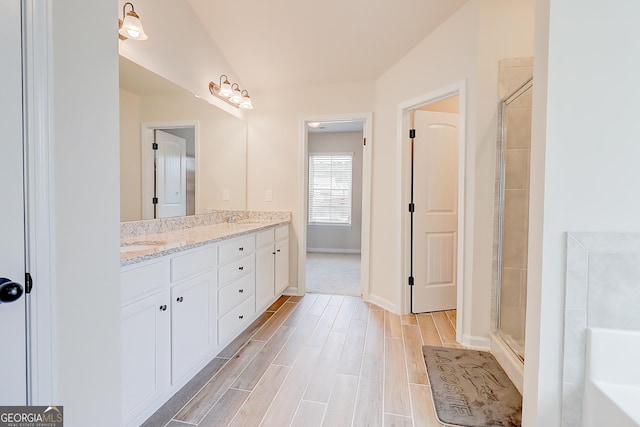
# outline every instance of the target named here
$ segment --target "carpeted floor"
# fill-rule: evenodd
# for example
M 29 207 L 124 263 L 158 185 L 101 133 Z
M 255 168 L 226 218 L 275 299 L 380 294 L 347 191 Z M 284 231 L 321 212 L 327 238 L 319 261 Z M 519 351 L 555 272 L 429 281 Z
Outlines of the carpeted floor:
M 338 295 L 361 296 L 360 275 L 360 254 L 343 254 L 327 253 L 307 252 L 306 288 L 307 292 Z

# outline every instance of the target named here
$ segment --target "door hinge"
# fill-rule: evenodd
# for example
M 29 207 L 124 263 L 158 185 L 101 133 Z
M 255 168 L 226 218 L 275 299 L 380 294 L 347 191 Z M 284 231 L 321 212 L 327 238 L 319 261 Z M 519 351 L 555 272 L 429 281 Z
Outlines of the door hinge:
M 409 212 L 413 213 L 414 211 L 415 213 L 415 205 L 414 203 L 410 203 L 409 206 Z
M 31 291 L 33 287 L 33 279 L 29 272 L 25 273 L 25 293 L 31 293 Z
M 409 276 L 408 279 L 408 285 L 410 286 L 414 286 L 414 278 L 413 276 Z
M 366 146 L 367 145 L 367 141 L 366 136 L 363 140 L 363 145 Z
M 412 139 L 415 138 L 416 134 L 416 130 L 414 129 L 410 129 L 409 133 L 409 137 Z
M 152 202 L 155 205 L 159 204 L 158 203 L 158 199 L 157 197 L 153 197 Z
M 153 144 L 152 142 L 152 149 L 154 150 L 158 150 L 158 144 L 154 142 Z

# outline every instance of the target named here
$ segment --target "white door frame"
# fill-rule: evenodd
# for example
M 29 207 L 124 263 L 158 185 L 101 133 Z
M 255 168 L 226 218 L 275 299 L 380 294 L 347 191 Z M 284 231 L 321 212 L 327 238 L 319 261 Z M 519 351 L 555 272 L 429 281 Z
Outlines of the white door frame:
M 410 198 L 410 185 L 403 172 L 410 169 L 410 159 L 405 148 L 408 146 L 409 136 L 407 131 L 410 127 L 409 118 L 410 111 L 429 104 L 454 96 L 459 95 L 459 124 L 458 131 L 459 135 L 458 168 L 458 228 L 457 251 L 457 300 L 456 341 L 463 343 L 463 336 L 469 336 L 463 329 L 465 315 L 464 306 L 465 287 L 464 276 L 465 230 L 464 226 L 465 212 L 466 138 L 466 82 L 464 80 L 408 100 L 398 105 L 397 110 L 398 130 L 397 139 L 398 179 L 402 201 L 400 206 L 401 212 L 401 246 L 403 250 L 402 275 L 400 282 L 398 300 L 401 301 L 402 313 L 407 313 L 411 312 L 410 301 L 410 291 L 408 284 L 410 257 L 410 233 L 408 209 Z
M 199 185 L 200 169 L 200 154 L 199 121 L 172 121 L 170 122 L 142 122 L 141 127 L 141 179 L 142 187 L 141 191 L 142 215 L 142 219 L 153 219 L 153 207 L 147 202 L 153 198 L 153 154 L 152 145 L 154 141 L 154 130 L 159 129 L 174 129 L 189 128 L 193 127 L 195 130 L 195 155 L 196 159 L 195 178 L 196 185 L 195 192 L 195 213 L 200 212 L 199 205 L 201 186 Z
M 371 193 L 372 147 L 372 113 L 351 113 L 353 114 L 322 115 L 304 116 L 300 118 L 300 137 L 301 141 L 300 154 L 300 220 L 298 221 L 299 233 L 298 268 L 298 295 L 304 295 L 306 291 L 306 267 L 308 186 L 307 182 L 308 170 L 308 128 L 307 123 L 312 122 L 335 121 L 340 120 L 363 121 L 363 136 L 366 140 L 366 144 L 363 148 L 362 214 L 361 243 L 361 268 L 360 275 L 362 296 L 365 301 L 369 301 L 370 281 L 369 273 L 370 253 Z
M 24 99 L 24 117 L 26 212 L 25 224 L 27 232 L 26 247 L 26 267 L 34 279 L 34 287 L 27 300 L 28 338 L 28 363 L 27 374 L 30 390 L 27 398 L 30 405 L 48 405 L 58 402 L 56 359 L 57 350 L 54 255 L 51 250 L 55 237 L 52 229 L 54 197 L 53 193 L 52 148 L 53 142 L 50 124 L 52 83 L 50 77 L 52 66 L 50 55 L 51 25 L 52 20 L 50 3 L 38 0 L 22 0 L 23 14 L 23 57 L 25 94 Z

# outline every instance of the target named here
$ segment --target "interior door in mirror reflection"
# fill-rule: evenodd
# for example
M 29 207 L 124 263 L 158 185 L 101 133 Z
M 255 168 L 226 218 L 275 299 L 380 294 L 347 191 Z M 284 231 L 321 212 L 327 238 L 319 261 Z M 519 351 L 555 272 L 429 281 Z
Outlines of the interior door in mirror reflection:
M 175 136 L 161 130 L 155 130 L 155 141 L 157 145 L 157 149 L 154 156 L 154 186 L 157 203 L 154 210 L 155 214 L 154 217 L 159 218 L 181 216 L 186 216 L 186 204 L 186 139 Z

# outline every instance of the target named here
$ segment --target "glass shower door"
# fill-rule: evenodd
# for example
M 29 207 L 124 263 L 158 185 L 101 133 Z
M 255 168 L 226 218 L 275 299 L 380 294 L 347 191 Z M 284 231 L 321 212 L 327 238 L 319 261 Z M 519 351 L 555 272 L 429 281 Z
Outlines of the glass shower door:
M 511 95 L 503 100 L 501 106 L 502 137 L 501 152 L 501 176 L 499 230 L 498 283 L 498 333 L 519 357 L 524 361 L 524 353 L 526 309 L 528 241 L 529 218 L 531 125 L 532 89 L 532 79 L 529 79 Z

